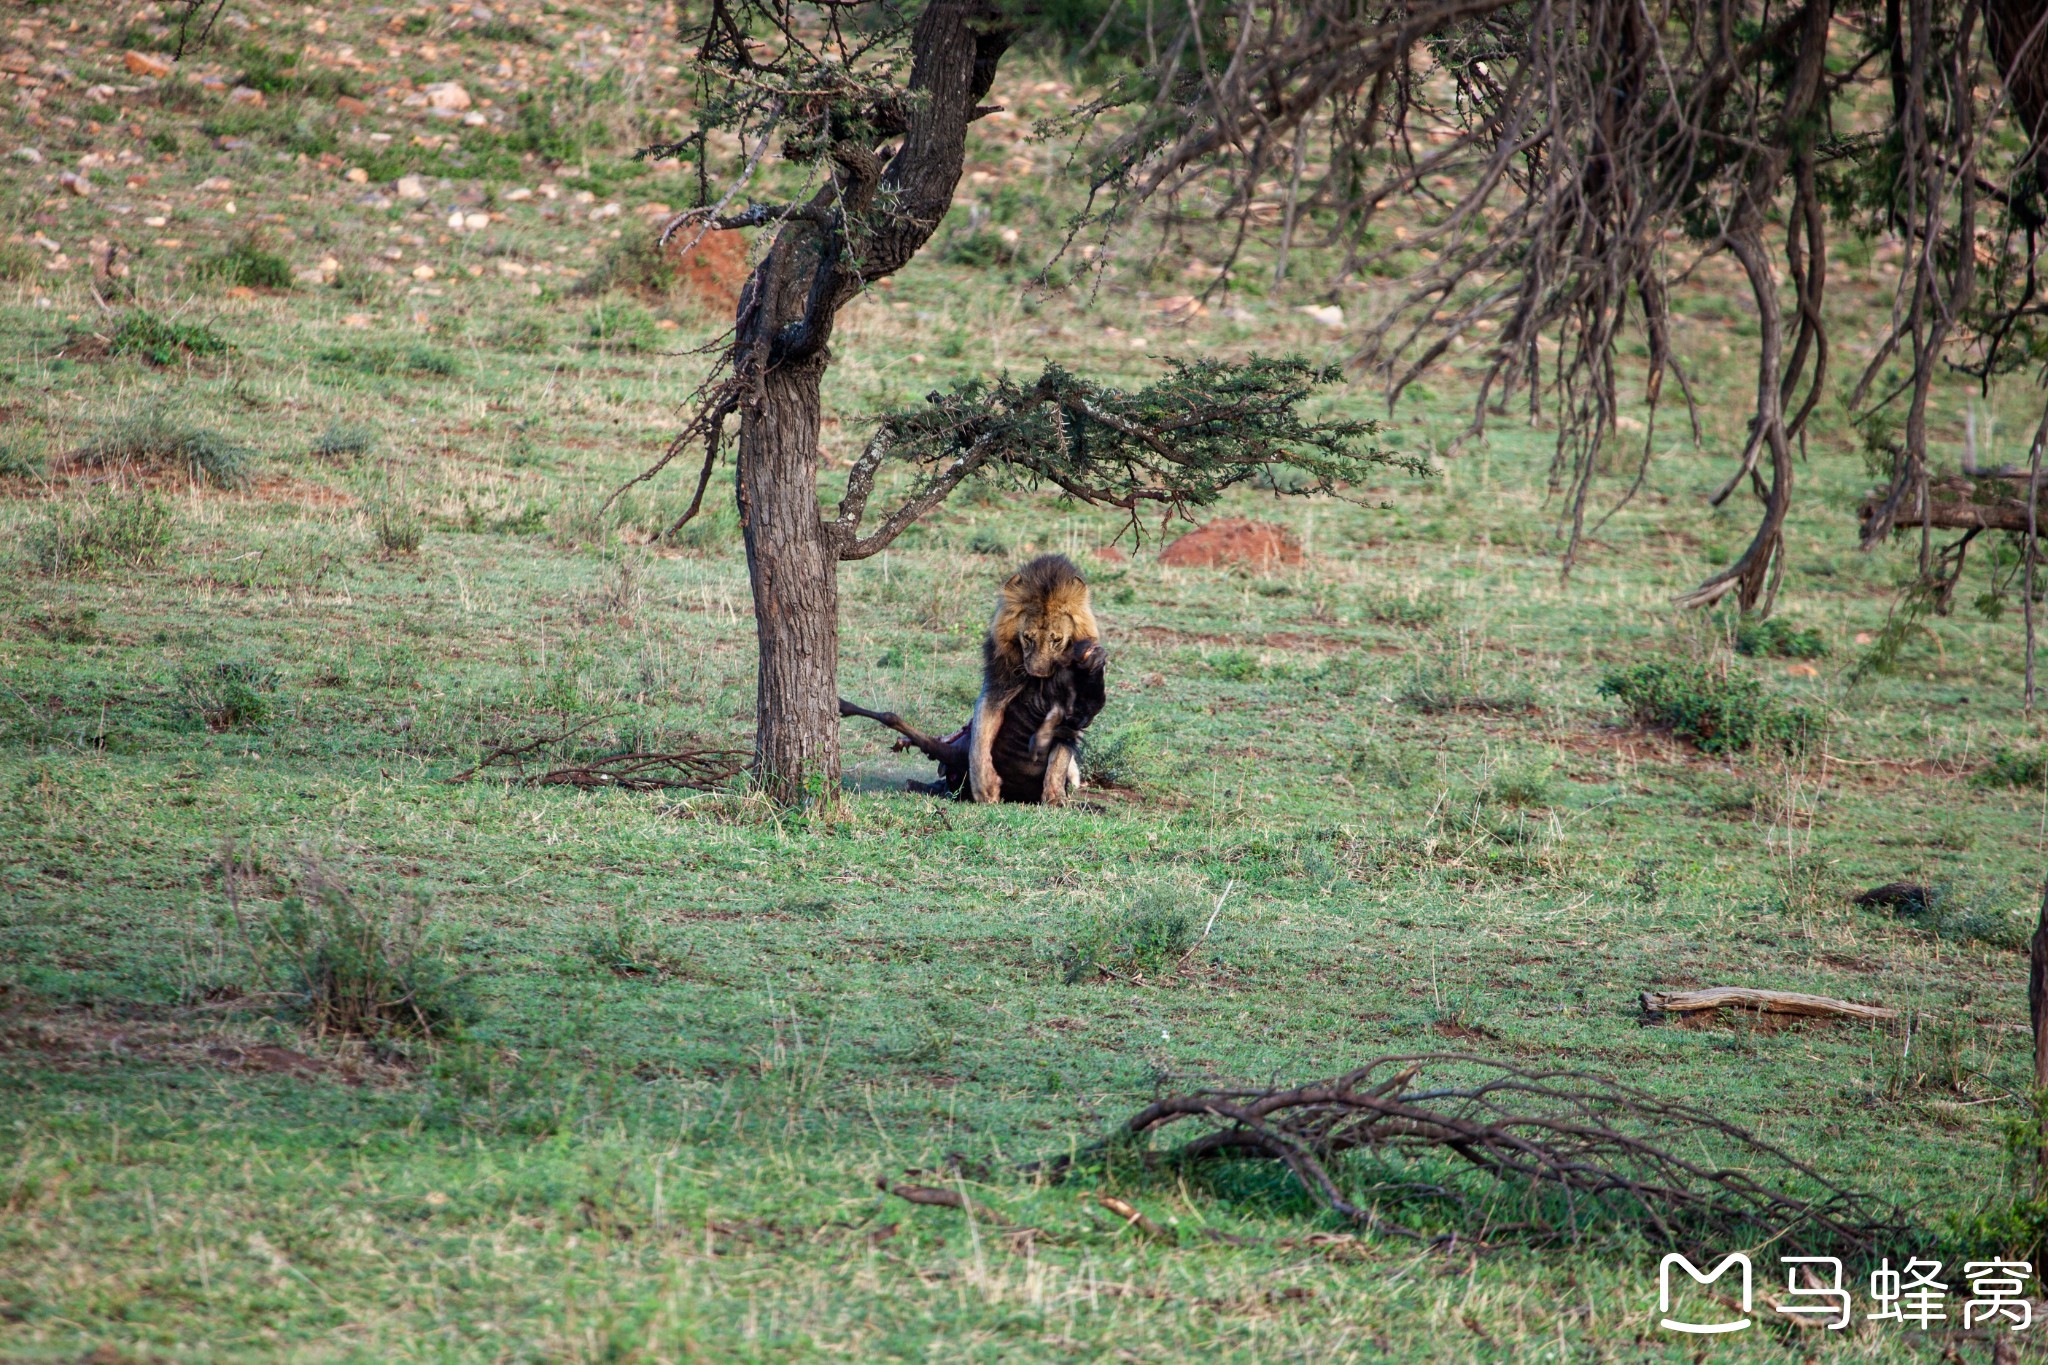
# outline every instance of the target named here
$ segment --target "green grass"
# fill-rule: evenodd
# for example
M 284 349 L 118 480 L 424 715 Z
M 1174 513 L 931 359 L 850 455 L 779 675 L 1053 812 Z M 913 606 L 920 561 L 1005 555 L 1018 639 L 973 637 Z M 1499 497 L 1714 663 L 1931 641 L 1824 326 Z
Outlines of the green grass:
M 404 47 L 365 89 L 444 78 L 469 49 L 537 64 L 505 126 L 473 130 L 373 111 L 330 129 L 343 163 L 380 168 L 368 189 L 264 136 L 239 151 L 202 132 L 218 98 L 149 109 L 133 141 L 175 217 L 133 261 L 136 316 L 172 319 L 197 295 L 234 347 L 193 366 L 55 356 L 99 311 L 84 262 L 1 291 L 9 427 L 39 434 L 0 510 L 0 1357 L 24 1360 L 1142 1359 L 1691 1360 L 1694 1344 L 1658 1331 L 1655 1248 L 1623 1235 L 1571 1250 L 1500 1228 L 1447 1254 L 1342 1227 L 1270 1169 L 1098 1169 L 1049 1185 L 1019 1167 L 1095 1140 L 1165 1089 L 1320 1078 L 1385 1052 L 1470 1051 L 1612 1075 L 1743 1123 L 1829 1174 L 1906 1203 L 1925 1235 L 1895 1253 L 1959 1259 L 1950 1220 L 2011 1221 L 2005 1142 L 2030 1077 L 2023 955 L 2042 862 L 2041 726 L 2021 709 L 2017 621 L 1927 614 L 1896 630 L 1890 670 L 1849 686 L 1804 659 L 1809 630 L 1844 661 L 1883 632 L 1914 544 L 1857 555 L 1850 507 L 1867 484 L 1853 432 L 1817 408 L 1778 601 L 1794 637 L 1738 656 L 1728 629 L 1668 608 L 1749 534 L 1748 512 L 1706 510 L 1722 461 L 1671 455 L 1561 584 L 1547 431 L 1519 424 L 1350 504 L 1235 492 L 1217 514 L 1283 521 L 1309 555 L 1300 568 L 1165 568 L 1158 527 L 1012 488 L 971 488 L 882 556 L 842 567 L 841 692 L 945 733 L 968 717 L 994 588 L 1016 560 L 1057 549 L 1088 565 L 1111 654 L 1110 699 L 1085 756 L 1091 785 L 1069 811 L 943 805 L 901 790 L 931 769 L 849 722 L 846 802 L 835 818 L 778 812 L 743 791 L 638 794 L 451 779 L 489 750 L 581 725 L 590 754 L 667 735 L 745 746 L 753 726 L 753 622 L 728 466 L 674 547 L 646 543 L 689 502 L 680 472 L 596 505 L 664 448 L 722 323 L 650 331 L 641 305 L 573 296 L 637 222 L 570 217 L 578 189 L 691 201 L 687 175 L 623 162 L 662 102 L 589 88 L 577 29 L 661 19 L 646 5 L 599 17 L 492 6 L 506 33 L 398 35 L 383 16 L 329 8 L 327 37 L 269 36 L 268 50 Z M 965 234 L 847 309 L 825 389 L 826 508 L 872 415 L 976 373 L 1060 364 L 1142 385 L 1161 354 L 1346 353 L 1302 316 L 1313 257 L 1254 295 L 1169 332 L 1154 306 L 1190 262 L 1136 250 L 1092 292 L 1019 289 L 1068 209 L 1053 150 L 1012 137 L 1059 103 L 1021 66 L 990 97 L 1019 114 L 977 122 L 972 195 L 1024 243 L 1008 266 Z M 1827 718 L 1826 742 L 1704 753 L 1600 695 L 1601 679 L 1696 660 L 1693 700 Z M 1722 983 L 1814 991 L 1901 1009 L 1887 1026 L 1642 1023 L 1640 991 Z M 1677 325 L 1713 451 L 1740 447 L 1741 367 L 1720 350 L 1742 319 L 1689 307 L 1727 292 L 1703 275 Z M 280 261 L 334 257 L 370 287 L 225 298 L 209 268 L 255 225 Z M 1759 1329 L 1712 1347 L 1713 1359 L 1926 1359 L 1937 1346 L 1880 1326 L 1840 1336 Z M 1445 451 L 1470 417 L 1456 367 L 1388 423 L 1390 445 Z M 150 414 L 263 457 L 214 482 L 133 437 Z M 104 200 L 47 203 L 26 174 L 0 188 L 17 219 L 67 246 L 103 232 Z M 428 210 L 357 202 L 402 162 L 454 177 Z M 964 1188 L 1010 1225 L 882 1195 L 880 1178 Z M 67 59 L 85 86 L 125 81 L 95 38 L 115 16 L 82 14 Z M 1828 305 L 1852 332 L 1889 306 L 1846 261 Z M 1938 891 L 1923 915 L 1855 909 L 1853 894 L 1898 879 Z M 12 112 L 10 138 L 82 155 L 88 134 Z M 486 232 L 446 231 L 454 194 L 503 208 Z M 1975 387 L 1957 382 L 1929 419 L 1955 441 Z M 1155 1240 L 1101 1210 L 1099 1189 L 1177 1232 Z M 2032 431 L 2031 396 L 1999 393 L 2000 430 Z M 1364 384 L 1329 400 L 1352 416 L 1385 415 Z M 304 111 L 262 110 L 281 138 Z

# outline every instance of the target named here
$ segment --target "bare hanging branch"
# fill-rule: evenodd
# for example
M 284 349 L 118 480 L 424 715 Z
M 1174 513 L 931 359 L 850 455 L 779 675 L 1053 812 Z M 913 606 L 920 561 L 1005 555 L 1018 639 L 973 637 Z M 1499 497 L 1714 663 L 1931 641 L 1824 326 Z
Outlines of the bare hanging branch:
M 1739 265 L 1758 316 L 1755 401 L 1740 454 L 1715 503 L 1748 489 L 1760 505 L 1757 532 L 1739 558 L 1678 600 L 1699 607 L 1732 596 L 1743 609 L 1769 609 L 1792 493 L 1793 453 L 1830 384 L 1832 350 L 1823 313 L 1830 220 L 1861 233 L 1898 233 L 1907 245 L 1893 324 L 1849 396 L 1870 436 L 1893 453 L 1887 493 L 1865 525 L 1865 545 L 1877 544 L 1926 500 L 1929 394 L 1948 366 L 1989 377 L 2045 352 L 2048 312 L 2036 289 L 2037 230 L 2048 217 L 2034 136 L 2048 129 L 2048 23 L 2025 0 L 1657 0 L 1397 0 L 1363 7 L 1338 0 L 1191 8 L 1167 46 L 1194 52 L 1194 70 L 1152 66 L 1079 113 L 1097 182 L 1091 221 L 1121 222 L 1147 202 L 1203 195 L 1243 240 L 1276 216 L 1275 256 L 1288 260 L 1308 218 L 1345 249 L 1344 274 L 1371 269 L 1404 252 L 1403 285 L 1361 334 L 1353 364 L 1383 380 L 1389 400 L 1475 339 L 1484 347 L 1469 435 L 1478 435 L 1518 392 L 1557 421 L 1553 472 L 1569 572 L 1584 542 L 1604 451 L 1616 440 L 1624 383 L 1639 380 L 1652 431 L 1667 373 L 1691 399 L 1670 317 L 1671 286 L 1719 254 Z M 2025 144 L 2017 154 L 1985 130 L 2009 114 L 1982 95 L 1986 61 L 2007 76 Z M 1888 102 L 1878 132 L 1839 132 L 1837 112 Z M 1647 437 L 1615 507 L 1641 486 L 1652 451 Z M 1997 205 L 2003 247 L 1986 250 L 1981 209 Z M 1378 230 L 1385 209 L 1411 208 L 1396 238 Z M 1284 206 L 1262 197 L 1285 185 Z M 1902 354 L 1910 372 L 1887 379 Z

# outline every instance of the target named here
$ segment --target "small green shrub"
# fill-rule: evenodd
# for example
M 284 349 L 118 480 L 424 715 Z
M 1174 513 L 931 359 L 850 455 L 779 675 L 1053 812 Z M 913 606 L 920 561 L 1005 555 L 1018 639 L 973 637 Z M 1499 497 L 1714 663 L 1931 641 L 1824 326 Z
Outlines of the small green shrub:
M 1980 785 L 2028 788 L 2042 787 L 2048 781 L 2048 750 L 2025 751 L 1996 747 L 1992 751 L 1988 764 L 1975 778 Z
M 1003 557 L 1008 556 L 1011 552 L 1008 544 L 997 532 L 984 528 L 977 528 L 970 537 L 966 547 L 969 553 L 986 556 Z
M 289 290 L 294 282 L 289 260 L 264 246 L 260 238 L 252 234 L 238 239 L 220 253 L 200 263 L 197 268 L 199 275 L 231 287 L 244 287 L 254 289 Z
M 109 338 L 108 353 L 118 356 L 135 355 L 158 367 L 168 366 L 186 357 L 203 357 L 229 354 L 234 348 L 210 328 L 202 324 L 175 322 L 142 310 L 125 313 Z
M 1649 662 L 1607 676 L 1599 685 L 1599 693 L 1619 699 L 1639 724 L 1666 727 L 1708 754 L 1726 754 L 1760 747 L 1799 752 L 1824 730 L 1822 719 L 1806 708 L 1786 705 L 1751 676 L 1691 662 Z
M 1249 682 L 1257 680 L 1265 670 L 1256 652 L 1243 649 L 1231 649 L 1211 656 L 1208 662 L 1217 675 L 1230 682 Z
M 99 611 L 91 608 L 69 609 L 56 608 L 46 612 L 36 612 L 25 618 L 28 625 L 54 643 L 76 644 L 95 643 L 102 638 L 98 625 Z
M 406 354 L 406 365 L 412 372 L 440 377 L 453 377 L 460 373 L 461 367 L 459 360 L 451 354 L 429 346 L 420 345 L 409 348 Z
M 212 732 L 259 731 L 268 724 L 271 713 L 269 697 L 275 692 L 280 677 L 276 670 L 258 662 L 237 660 L 187 669 L 180 677 L 180 708 L 194 721 Z
M 1550 805 L 1552 768 L 1548 763 L 1518 762 L 1497 767 L 1487 783 L 1486 794 L 1493 801 L 1511 808 L 1545 806 Z
M 1367 740 L 1344 759 L 1344 766 L 1354 776 L 1373 786 L 1381 786 L 1397 790 L 1407 790 L 1419 784 L 1428 774 L 1430 765 L 1424 756 L 1409 746 L 1378 740 Z
M 449 377 L 460 373 L 460 363 L 453 355 L 422 343 L 403 349 L 393 345 L 376 344 L 365 346 L 340 345 L 324 347 L 315 352 L 314 359 L 323 363 L 354 368 L 364 373 L 383 376 L 398 373 L 412 373 Z
M 248 41 L 238 47 L 237 56 L 241 65 L 236 83 L 269 94 L 312 97 L 329 100 L 352 93 L 350 83 L 342 72 L 329 69 L 299 69 L 297 52 L 287 49 L 272 49 L 258 42 Z
M 175 524 L 169 505 L 151 492 L 55 507 L 43 522 L 31 528 L 26 539 L 29 559 L 40 571 L 53 574 L 159 567 L 174 540 Z
M 374 450 L 378 438 L 375 429 L 366 425 L 337 422 L 328 426 L 314 442 L 311 454 L 321 458 L 355 458 L 367 455 Z
M 1016 245 L 1003 237 L 1000 232 L 985 227 L 952 234 L 941 247 L 939 258 L 944 263 L 982 269 L 1011 264 L 1017 257 Z
M 1195 944 L 1197 918 L 1173 888 L 1155 887 L 1145 890 L 1132 904 L 1096 913 L 1083 921 L 1057 953 L 1062 979 L 1069 985 L 1108 975 L 1120 977 L 1159 976 L 1175 967 Z
M 616 243 L 596 267 L 576 282 L 570 289 L 571 296 L 595 298 L 614 290 L 625 291 L 653 300 L 666 299 L 677 287 L 680 277 L 673 259 L 664 249 L 655 234 L 643 231 L 631 233 Z
M 74 459 L 83 464 L 105 467 L 127 464 L 156 469 L 183 468 L 192 478 L 227 488 L 245 483 L 255 452 L 215 430 L 190 426 L 177 419 L 161 402 L 151 403 L 119 421 L 74 453 Z
M 1100 787 L 1131 789 L 1140 786 L 1155 773 L 1159 760 L 1159 747 L 1153 727 L 1146 721 L 1132 721 L 1100 737 L 1084 736 L 1079 757 L 1084 783 Z
M 1476 669 L 1451 659 L 1419 660 L 1396 700 L 1408 707 L 1431 715 L 1452 712 L 1523 713 L 1535 710 L 1539 701 L 1534 687 L 1524 679 L 1488 678 Z
M 489 342 L 495 349 L 525 353 L 535 353 L 547 350 L 552 343 L 552 332 L 547 320 L 538 316 L 528 316 L 506 324 L 492 334 Z
M 666 955 L 649 920 L 643 916 L 624 913 L 614 906 L 599 920 L 586 928 L 581 937 L 583 954 L 600 969 L 622 977 L 660 972 Z
M 293 891 L 274 911 L 244 913 L 238 894 L 232 893 L 231 910 L 267 983 L 285 1000 L 287 1013 L 316 1034 L 382 1040 L 393 1036 L 429 1038 L 453 1033 L 469 1014 L 457 971 L 437 947 L 429 930 L 428 904 L 422 899 L 401 896 L 382 908 L 369 904 L 315 864 L 300 874 Z
M 589 344 L 599 349 L 635 352 L 655 349 L 659 341 L 659 333 L 654 315 L 642 305 L 627 299 L 605 299 L 593 307 L 588 319 Z
M 1780 618 L 1758 619 L 1746 616 L 1737 627 L 1734 641 L 1737 652 L 1749 656 L 1763 656 L 1800 659 L 1815 659 L 1827 656 L 1828 648 L 1817 627 L 1802 629 Z
M 1367 620 L 1379 625 L 1416 628 L 1434 626 L 1449 614 L 1450 600 L 1438 594 L 1426 593 L 1416 596 L 1389 594 L 1368 598 L 1362 606 Z
M 0 476 L 25 479 L 39 479 L 43 477 L 46 465 L 45 439 L 38 432 L 16 431 L 0 436 Z
M 417 552 L 423 540 L 424 522 L 409 505 L 387 500 L 378 507 L 377 535 L 380 548 L 387 554 L 411 555 Z

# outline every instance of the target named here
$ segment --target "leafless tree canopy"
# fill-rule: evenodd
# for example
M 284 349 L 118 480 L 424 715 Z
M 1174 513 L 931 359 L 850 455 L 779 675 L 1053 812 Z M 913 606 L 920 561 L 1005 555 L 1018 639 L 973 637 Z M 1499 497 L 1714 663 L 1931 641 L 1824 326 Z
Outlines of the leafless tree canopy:
M 1758 320 L 1748 436 L 1715 502 L 1746 492 L 1761 505 L 1756 535 L 1741 556 L 1680 600 L 1769 608 L 1799 445 L 1818 404 L 1832 392 L 1846 399 L 1868 442 L 1891 456 L 1888 488 L 1863 530 L 1866 546 L 1920 520 L 1928 473 L 1928 403 L 1933 384 L 1950 364 L 1988 380 L 2037 356 L 2036 235 L 2043 216 L 2033 148 L 2048 102 L 2041 6 L 2009 0 L 1526 0 L 1251 0 L 1189 7 L 1145 28 L 1146 66 L 1083 113 L 1094 135 L 1098 221 L 1113 223 L 1147 202 L 1203 199 L 1243 236 L 1276 222 L 1281 261 L 1305 233 L 1342 252 L 1344 274 L 1398 251 L 1420 251 L 1428 264 L 1364 334 L 1353 360 L 1385 380 L 1391 398 L 1468 338 L 1485 348 L 1472 431 L 1514 399 L 1549 409 L 1559 433 L 1552 474 L 1570 529 L 1567 569 L 1586 533 L 1599 452 L 1617 439 L 1618 404 L 1637 385 L 1652 414 L 1623 502 L 1641 483 L 1667 381 L 1693 402 L 1672 337 L 1669 288 L 1707 257 L 1725 253 L 1741 270 Z M 1829 231 L 1895 234 L 1903 243 L 1889 332 L 1861 370 L 1838 377 L 1823 313 Z M 1380 213 L 1400 201 L 1420 210 L 1421 230 L 1397 244 L 1375 232 Z M 1640 364 L 1620 361 L 1639 342 Z

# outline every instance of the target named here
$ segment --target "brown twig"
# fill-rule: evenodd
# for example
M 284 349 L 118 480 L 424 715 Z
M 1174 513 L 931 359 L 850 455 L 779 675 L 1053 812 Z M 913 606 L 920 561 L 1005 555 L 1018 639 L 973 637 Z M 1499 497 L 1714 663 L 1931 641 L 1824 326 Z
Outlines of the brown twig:
M 564 742 L 606 720 L 612 719 L 623 713 L 606 713 L 579 721 L 557 733 L 514 744 L 509 743 L 496 746 L 489 751 L 473 766 L 445 779 L 450 784 L 462 783 L 481 770 L 508 759 L 515 759 Z
M 607 787 L 638 791 L 686 788 L 709 790 L 725 785 L 744 769 L 750 754 L 736 749 L 692 748 L 666 752 L 618 752 L 582 763 L 562 766 L 521 780 L 528 786 L 562 785 L 588 788 Z

